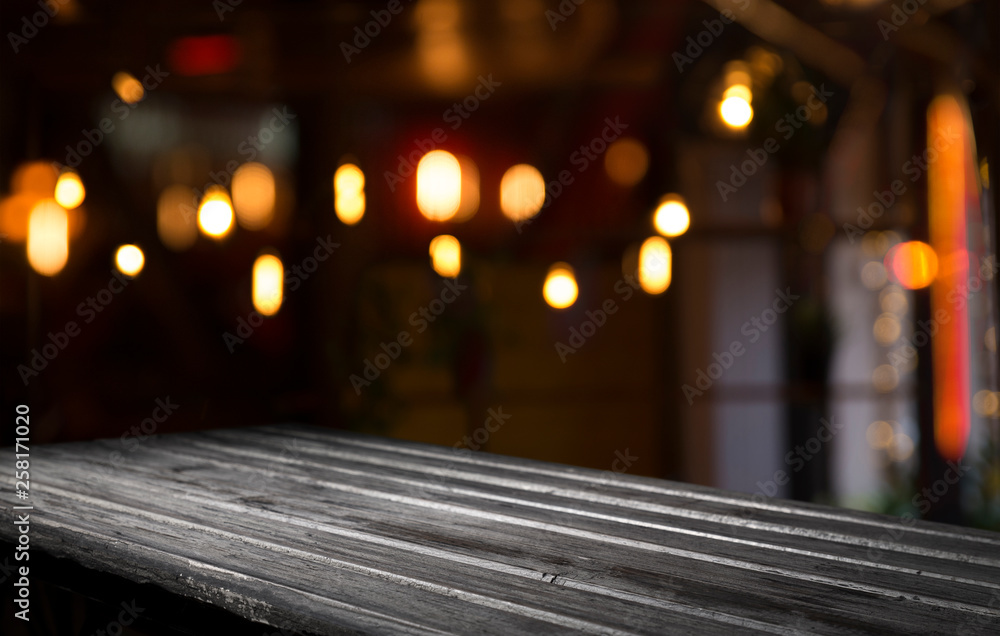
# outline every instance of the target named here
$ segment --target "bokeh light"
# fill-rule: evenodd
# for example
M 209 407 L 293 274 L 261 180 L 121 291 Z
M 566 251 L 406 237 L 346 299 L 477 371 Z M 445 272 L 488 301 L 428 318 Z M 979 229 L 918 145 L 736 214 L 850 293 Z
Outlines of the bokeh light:
M 143 99 L 146 93 L 140 81 L 126 71 L 122 71 L 115 74 L 112 78 L 112 88 L 122 101 L 128 104 L 133 104 L 137 103 Z
M 32 268 L 41 275 L 54 276 L 62 270 L 68 260 L 68 212 L 52 199 L 43 199 L 34 206 L 29 215 L 27 237 L 27 257 Z
M 610 179 L 617 184 L 626 187 L 634 186 L 644 177 L 648 169 L 649 159 L 649 154 L 644 144 L 632 137 L 625 137 L 617 140 L 608 147 L 604 157 L 604 167 Z
M 346 162 L 335 171 L 333 182 L 334 188 L 334 202 L 335 212 L 339 220 L 346 225 L 352 226 L 356 224 L 363 218 L 366 208 L 366 198 L 364 189 L 365 179 L 363 171 L 356 165 Z
M 205 191 L 198 210 L 198 224 L 203 233 L 212 238 L 220 239 L 226 236 L 232 228 L 234 214 L 229 196 L 225 189 L 220 186 L 211 186 Z
M 523 221 L 536 215 L 542 207 L 546 197 L 544 179 L 539 171 L 534 167 L 528 164 L 518 164 L 509 168 L 504 174 L 501 180 L 500 191 L 500 204 L 503 214 L 508 218 L 514 221 Z
M 904 433 L 898 433 L 893 436 L 891 445 L 886 450 L 890 459 L 896 462 L 904 462 L 912 456 L 915 446 L 913 439 L 908 435 Z
M 638 271 L 640 285 L 645 292 L 652 295 L 663 293 L 670 286 L 672 275 L 672 254 L 668 242 L 660 236 L 655 236 L 644 240 L 639 252 L 639 267 Z
M 557 309 L 566 308 L 574 304 L 578 296 L 578 288 L 572 267 L 562 261 L 551 266 L 546 277 L 543 288 L 543 296 L 548 305 Z
M 278 312 L 283 302 L 283 295 L 284 273 L 282 261 L 276 255 L 264 253 L 255 260 L 252 273 L 252 299 L 254 307 L 259 313 L 265 316 L 272 316 Z
M 120 272 L 131 277 L 137 276 L 143 269 L 145 260 L 143 251 L 137 246 L 132 244 L 127 244 L 119 247 L 116 252 L 115 257 L 115 263 Z
M 885 268 L 898 283 L 907 289 L 919 289 L 929 286 L 937 276 L 938 268 L 938 260 L 937 255 L 932 247 L 926 243 L 919 241 L 907 241 L 893 246 L 887 253 L 885 257 Z
M 897 315 L 890 313 L 882 313 L 876 320 L 873 327 L 873 334 L 878 344 L 885 346 L 889 346 L 898 340 L 901 334 L 901 325 Z
M 77 173 L 71 170 L 67 170 L 60 174 L 57 180 L 54 190 L 54 197 L 57 203 L 67 210 L 76 208 L 83 202 L 86 193 L 82 181 Z
M 675 237 L 685 233 L 690 227 L 690 215 L 687 207 L 683 199 L 677 195 L 670 194 L 662 198 L 654 214 L 654 225 L 657 231 L 664 236 Z
M 197 239 L 198 228 L 194 204 L 195 194 L 191 188 L 181 185 L 173 185 L 164 189 L 158 198 L 157 205 L 157 231 L 161 242 L 171 250 L 180 251 L 191 247 Z
M 418 210 L 428 219 L 434 221 L 446 221 L 455 216 L 461 206 L 461 169 L 457 158 L 449 152 L 441 150 L 435 150 L 426 154 L 418 163 L 416 193 Z
M 461 270 L 461 243 L 452 235 L 440 235 L 431 240 L 429 251 L 434 271 L 439 275 L 446 278 L 454 278 L 458 276 Z
M 893 366 L 889 364 L 881 364 L 873 371 L 872 378 L 873 387 L 880 393 L 887 393 L 893 391 L 898 386 L 899 380 L 899 375 L 897 369 Z
M 863 266 L 861 272 L 861 281 L 864 286 L 871 290 L 877 290 L 882 288 L 886 283 L 888 279 L 886 273 L 885 268 L 881 262 L 875 261 L 870 261 Z
M 232 181 L 232 201 L 237 221 L 241 227 L 250 230 L 259 230 L 268 226 L 274 216 L 276 196 L 276 186 L 273 174 L 267 166 L 254 162 L 241 165 L 235 172 Z
M 989 390 L 984 389 L 977 392 L 973 397 L 973 407 L 976 413 L 983 416 L 996 416 L 1000 410 L 1000 400 L 997 393 Z
M 56 168 L 50 163 L 43 161 L 32 161 L 20 165 L 15 171 L 11 180 L 12 189 L 14 193 L 30 193 L 43 198 L 49 198 L 53 197 L 59 174 Z
M 870 424 L 866 432 L 866 438 L 870 446 L 874 449 L 886 449 L 891 445 L 894 435 L 894 426 L 889 422 L 880 420 Z

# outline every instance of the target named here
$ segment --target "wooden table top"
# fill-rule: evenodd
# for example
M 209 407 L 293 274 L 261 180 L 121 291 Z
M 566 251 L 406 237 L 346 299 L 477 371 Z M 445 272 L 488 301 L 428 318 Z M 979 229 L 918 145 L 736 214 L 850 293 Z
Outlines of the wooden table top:
M 303 633 L 454 634 L 880 633 L 1000 634 L 1000 534 L 777 500 L 755 503 L 746 495 L 627 475 L 608 480 L 598 471 L 301 426 L 283 426 L 157 436 L 124 450 L 121 439 L 31 447 L 31 548 L 139 583 L 154 583 L 175 594 L 204 601 L 248 619 Z M 8 517 L 19 502 L 6 487 L 0 497 Z M 17 532 L 9 521 L 0 523 L 0 538 L 16 543 Z

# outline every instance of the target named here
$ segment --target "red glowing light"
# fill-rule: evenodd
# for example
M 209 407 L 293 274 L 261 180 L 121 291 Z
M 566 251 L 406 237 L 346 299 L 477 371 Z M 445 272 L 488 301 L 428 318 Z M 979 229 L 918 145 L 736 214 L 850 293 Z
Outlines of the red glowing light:
M 181 76 L 199 76 L 225 73 L 234 70 L 242 60 L 242 49 L 236 38 L 228 35 L 214 35 L 210 36 L 185 37 L 177 40 L 170 45 L 168 56 L 170 67 Z

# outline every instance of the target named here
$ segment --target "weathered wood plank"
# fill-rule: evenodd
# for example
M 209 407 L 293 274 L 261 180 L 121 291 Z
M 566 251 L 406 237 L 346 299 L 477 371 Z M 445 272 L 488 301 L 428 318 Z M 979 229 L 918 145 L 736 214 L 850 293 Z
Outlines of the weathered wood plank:
M 153 582 L 176 594 L 212 603 L 250 620 L 313 633 L 541 633 L 650 634 L 673 633 L 924 633 L 962 626 L 963 633 L 996 633 L 1000 626 L 1000 534 L 919 522 L 909 527 L 890 517 L 773 500 L 758 503 L 741 494 L 623 475 L 606 484 L 596 471 L 291 425 L 165 436 L 145 441 L 116 464 L 119 440 L 32 448 L 33 548 L 138 582 Z M 9 515 L 17 501 L 6 491 L 0 498 Z M 12 523 L 0 524 L 0 537 L 13 541 Z

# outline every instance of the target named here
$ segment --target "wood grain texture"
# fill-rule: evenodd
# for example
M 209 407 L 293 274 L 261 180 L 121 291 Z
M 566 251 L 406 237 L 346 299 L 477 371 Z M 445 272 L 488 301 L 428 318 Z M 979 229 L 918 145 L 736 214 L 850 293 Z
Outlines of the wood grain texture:
M 31 548 L 89 567 L 216 605 L 247 619 L 286 629 L 318 634 L 569 634 L 768 633 L 773 634 L 1000 633 L 1000 534 L 778 500 L 755 503 L 746 495 L 620 474 L 610 483 L 597 471 L 299 426 L 286 426 L 158 436 L 124 452 L 120 439 L 31 448 Z M 8 488 L 0 496 L 6 515 L 0 537 L 16 542 L 12 507 L 19 503 Z

